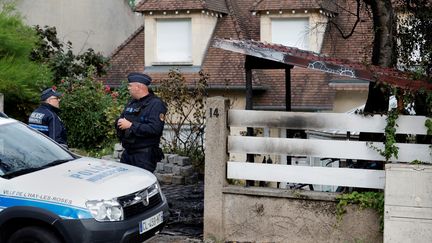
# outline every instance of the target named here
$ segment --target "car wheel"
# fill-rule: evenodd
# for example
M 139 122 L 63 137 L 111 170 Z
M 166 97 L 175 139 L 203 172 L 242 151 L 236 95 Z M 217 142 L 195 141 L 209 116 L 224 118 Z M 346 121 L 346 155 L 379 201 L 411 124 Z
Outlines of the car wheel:
M 61 243 L 61 242 L 55 234 L 51 231 L 45 228 L 34 226 L 29 226 L 31 227 L 26 227 L 18 230 L 9 238 L 8 243 Z

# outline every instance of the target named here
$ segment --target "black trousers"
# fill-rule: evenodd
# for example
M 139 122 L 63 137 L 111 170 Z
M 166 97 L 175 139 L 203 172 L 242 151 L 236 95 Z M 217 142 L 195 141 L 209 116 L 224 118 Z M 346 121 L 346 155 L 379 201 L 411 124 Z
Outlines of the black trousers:
M 156 163 L 160 161 L 164 157 L 163 154 L 162 150 L 158 147 L 150 147 L 146 148 L 132 151 L 126 150 L 122 154 L 120 162 L 123 163 L 139 167 L 149 171 L 153 173 L 156 167 Z

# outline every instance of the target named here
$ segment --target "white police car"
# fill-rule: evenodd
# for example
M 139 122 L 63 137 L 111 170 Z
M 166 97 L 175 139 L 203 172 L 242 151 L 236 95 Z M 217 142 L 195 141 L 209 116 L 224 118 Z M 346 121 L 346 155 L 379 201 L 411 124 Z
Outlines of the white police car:
M 142 169 L 124 164 L 115 162 L 77 156 L 64 149 L 50 139 L 25 125 L 0 113 L 0 242 L 16 243 L 25 242 L 55 243 L 62 242 L 82 243 L 87 242 L 142 242 L 161 230 L 168 216 L 168 208 L 166 200 L 154 175 Z

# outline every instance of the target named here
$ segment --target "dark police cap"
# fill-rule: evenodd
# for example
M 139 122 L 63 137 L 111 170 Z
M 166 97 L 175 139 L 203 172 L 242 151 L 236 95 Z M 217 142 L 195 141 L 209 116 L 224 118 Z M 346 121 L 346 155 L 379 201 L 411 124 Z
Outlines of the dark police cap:
M 42 90 L 41 97 L 40 96 L 41 100 L 41 101 L 45 101 L 46 100 L 50 97 L 53 96 L 57 97 L 61 97 L 62 95 L 61 93 L 57 92 L 52 88 L 48 88 L 43 91 Z
M 138 82 L 147 85 L 147 86 L 150 85 L 151 81 L 152 81 L 151 77 L 145 74 L 136 72 L 131 72 L 127 77 L 129 83 L 136 82 Z

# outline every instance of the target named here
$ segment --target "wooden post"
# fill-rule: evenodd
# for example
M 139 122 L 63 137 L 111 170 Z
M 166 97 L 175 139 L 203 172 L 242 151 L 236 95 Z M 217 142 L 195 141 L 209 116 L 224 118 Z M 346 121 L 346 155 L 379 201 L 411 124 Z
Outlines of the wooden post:
M 252 74 L 252 69 L 246 65 L 246 105 L 245 109 L 248 110 L 253 110 L 253 93 Z M 254 154 L 247 154 L 246 157 L 246 161 L 249 162 L 254 162 Z M 254 136 L 252 127 L 247 127 L 247 136 Z M 254 186 L 254 181 L 248 180 L 246 182 L 247 187 L 248 186 Z
M 288 111 L 292 111 L 291 104 L 291 72 L 292 66 L 290 67 L 285 69 L 285 110 Z M 293 136 L 292 132 L 288 129 L 286 131 L 286 137 L 288 138 L 292 138 Z M 291 156 L 287 156 L 287 164 L 290 165 L 292 164 L 292 158 Z
M 226 176 L 226 164 L 228 160 L 227 145 L 227 138 L 229 134 L 229 130 L 227 124 L 227 115 L 229 104 L 229 100 L 222 97 L 213 97 L 207 99 L 206 123 L 205 159 L 205 181 L 204 204 L 204 239 L 213 238 L 220 240 L 224 239 L 224 225 L 223 220 L 224 204 L 224 200 L 222 191 L 223 187 L 227 185 Z

